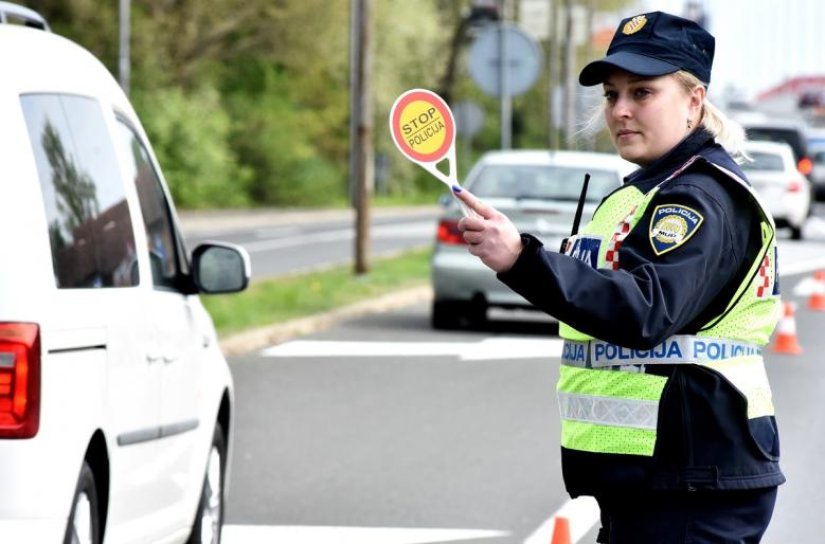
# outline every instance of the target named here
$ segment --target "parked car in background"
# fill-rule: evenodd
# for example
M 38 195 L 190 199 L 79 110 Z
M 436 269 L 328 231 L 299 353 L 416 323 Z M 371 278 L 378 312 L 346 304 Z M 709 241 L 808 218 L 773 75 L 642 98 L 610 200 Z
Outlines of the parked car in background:
M 803 124 L 795 121 L 765 120 L 763 121 L 746 121 L 742 123 L 748 139 L 754 141 L 782 142 L 788 144 L 792 151 L 796 169 L 806 176 L 810 176 L 813 168 L 813 163 L 808 145 L 807 129 Z
M 810 146 L 813 165 L 811 176 L 811 180 L 813 185 L 813 192 L 815 200 L 825 201 L 825 143 L 821 144 L 813 144 Z
M 233 383 L 212 324 L 198 294 L 235 292 L 246 288 L 250 274 L 249 257 L 243 249 L 227 244 L 203 243 L 187 254 L 178 224 L 174 204 L 138 116 L 106 67 L 82 47 L 50 32 L 47 23 L 35 11 L 0 1 L 0 49 L 6 52 L 0 84 L 0 180 L 0 243 L 6 256 L 0 279 L 0 543 L 218 543 L 224 511 L 224 489 L 232 442 Z
M 512 151 L 494 151 L 486 153 L 471 170 L 464 186 L 474 194 L 507 215 L 521 232 L 531 233 L 541 239 L 548 249 L 557 251 L 563 239 L 570 233 L 585 174 L 589 173 L 591 177 L 583 212 L 582 225 L 586 222 L 602 199 L 621 185 L 623 178 L 637 167 L 616 155 L 589 152 L 527 150 Z M 431 260 L 431 280 L 434 293 L 430 322 L 434 328 L 446 329 L 485 322 L 490 307 L 510 309 L 534 309 L 531 304 L 497 280 L 494 273 L 468 252 L 457 225 L 462 213 L 453 200 L 448 200 L 445 212 L 438 222 L 435 248 Z
M 808 140 L 808 145 L 810 152 L 813 165 L 810 178 L 813 184 L 814 199 L 817 200 L 825 201 L 825 130 L 818 128 L 810 130 Z
M 802 228 L 810 213 L 811 201 L 810 180 L 799 172 L 792 149 L 788 144 L 779 142 L 747 141 L 744 148 L 752 160 L 745 162 L 741 165 L 753 187 L 771 212 L 778 227 L 786 227 L 790 229 L 792 239 L 798 240 L 802 238 Z

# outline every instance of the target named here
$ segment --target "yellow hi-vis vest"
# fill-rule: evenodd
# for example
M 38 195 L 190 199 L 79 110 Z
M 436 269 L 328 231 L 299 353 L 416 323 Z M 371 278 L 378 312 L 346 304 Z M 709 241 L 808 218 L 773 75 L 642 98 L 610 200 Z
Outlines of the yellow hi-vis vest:
M 561 446 L 569 449 L 600 453 L 652 456 L 656 442 L 659 405 L 667 377 L 644 373 L 641 365 L 668 364 L 695 364 L 718 372 L 747 398 L 747 416 L 753 418 L 774 414 L 771 392 L 760 349 L 766 344 L 780 316 L 780 297 L 772 295 L 776 266 L 775 227 L 772 218 L 748 184 L 726 169 L 714 164 L 717 169 L 749 191 L 761 214 L 762 245 L 759 256 L 723 313 L 705 325 L 697 335 L 676 335 L 649 350 L 635 350 L 597 340 L 564 324 L 560 324 L 560 336 L 565 340 L 557 389 L 562 426 Z M 618 268 L 618 247 L 626 235 L 638 223 L 652 199 L 661 188 L 699 157 L 694 157 L 674 174 L 646 194 L 629 185 L 615 192 L 604 201 L 579 236 L 602 237 L 598 257 L 592 256 L 598 268 Z M 569 253 L 575 244 L 567 245 Z

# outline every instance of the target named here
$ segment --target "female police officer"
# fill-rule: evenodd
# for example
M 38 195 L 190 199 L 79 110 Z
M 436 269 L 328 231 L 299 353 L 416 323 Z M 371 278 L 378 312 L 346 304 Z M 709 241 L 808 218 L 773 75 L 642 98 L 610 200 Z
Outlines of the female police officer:
M 562 469 L 567 490 L 572 496 L 595 495 L 603 514 L 599 542 L 641 544 L 758 542 L 770 521 L 778 485 L 785 481 L 778 464 L 779 448 L 771 395 L 761 354 L 779 317 L 774 224 L 724 145 L 735 154 L 743 133 L 706 100 L 714 50 L 714 38 L 694 22 L 657 11 L 622 20 L 604 58 L 588 64 L 579 75 L 584 86 L 603 84 L 605 95 L 604 116 L 618 154 L 641 167 L 601 203 L 589 224 L 566 244 L 565 254 L 546 251 L 535 237 L 518 233 L 505 216 L 456 186 L 455 193 L 479 215 L 462 219 L 459 226 L 471 252 L 497 273 L 500 280 L 561 322 L 560 334 L 565 340 L 557 390 L 562 424 Z

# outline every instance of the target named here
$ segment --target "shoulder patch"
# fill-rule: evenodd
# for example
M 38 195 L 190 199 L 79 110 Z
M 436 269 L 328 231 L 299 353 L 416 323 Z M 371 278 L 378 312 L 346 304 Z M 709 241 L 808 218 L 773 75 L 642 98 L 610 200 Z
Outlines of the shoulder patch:
M 698 230 L 703 221 L 703 216 L 694 210 L 683 205 L 668 204 L 657 206 L 652 213 L 649 234 L 651 245 L 657 256 L 672 251 L 687 242 Z

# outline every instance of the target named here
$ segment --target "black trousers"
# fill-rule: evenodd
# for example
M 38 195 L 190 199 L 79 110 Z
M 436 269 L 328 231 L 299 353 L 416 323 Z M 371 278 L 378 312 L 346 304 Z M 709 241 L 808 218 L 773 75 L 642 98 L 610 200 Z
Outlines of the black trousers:
M 760 541 L 770 521 L 776 500 L 777 487 L 762 489 L 744 490 L 684 491 L 655 491 L 599 496 L 595 497 L 600 505 L 602 526 L 596 542 L 608 544 L 754 544 Z

